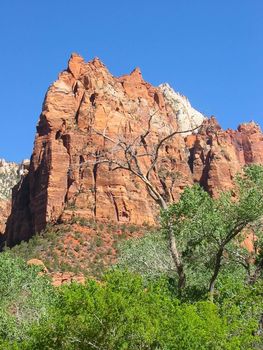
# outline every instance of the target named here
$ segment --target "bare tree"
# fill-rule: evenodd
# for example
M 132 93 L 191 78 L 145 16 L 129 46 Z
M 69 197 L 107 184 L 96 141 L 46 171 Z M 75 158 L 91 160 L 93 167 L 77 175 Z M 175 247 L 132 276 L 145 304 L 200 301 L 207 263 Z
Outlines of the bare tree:
M 92 128 L 91 132 L 101 137 L 107 145 L 111 144 L 111 147 L 105 147 L 105 150 L 99 151 L 91 155 L 94 159 L 94 163 L 96 167 L 101 164 L 105 163 L 109 164 L 111 170 L 115 171 L 119 169 L 128 171 L 140 179 L 145 186 L 152 199 L 163 209 L 167 209 L 169 200 L 162 194 L 160 189 L 153 180 L 153 173 L 156 173 L 157 164 L 160 159 L 160 152 L 163 146 L 176 135 L 192 132 L 201 127 L 201 125 L 188 130 L 178 131 L 171 131 L 157 141 L 155 145 L 148 141 L 151 133 L 153 132 L 152 127 L 152 120 L 157 111 L 156 111 L 149 117 L 148 122 L 147 129 L 135 137 L 131 140 L 122 136 L 112 136 L 107 133 L 107 127 L 102 131 Z M 184 288 L 186 278 L 182 261 L 174 234 L 171 227 L 169 231 L 169 245 L 173 261 L 177 271 L 179 281 L 178 282 L 179 289 Z

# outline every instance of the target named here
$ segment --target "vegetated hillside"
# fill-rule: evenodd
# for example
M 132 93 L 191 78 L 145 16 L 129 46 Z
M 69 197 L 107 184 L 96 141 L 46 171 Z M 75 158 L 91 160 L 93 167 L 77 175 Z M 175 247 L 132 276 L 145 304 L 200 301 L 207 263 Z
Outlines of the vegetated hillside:
M 149 227 L 119 226 L 114 223 L 103 223 L 76 217 L 70 222 L 47 227 L 45 232 L 0 254 L 0 350 L 7 350 L 56 350 L 106 349 L 179 350 L 261 350 L 263 345 L 262 315 L 263 305 L 263 254 L 263 229 L 262 225 L 263 203 L 263 166 L 247 166 L 234 180 L 234 189 L 222 192 L 214 199 L 198 184 L 185 188 L 178 202 L 174 203 L 161 213 L 161 227 L 151 233 Z M 179 283 L 180 273 L 174 264 L 168 242 L 170 229 L 175 237 L 185 276 L 184 284 Z M 38 261 L 36 266 L 26 265 L 25 259 L 37 256 L 44 260 L 50 273 Z M 56 274 L 56 270 L 72 268 L 76 275 L 66 274 Z M 251 248 L 247 249 L 243 243 L 246 236 L 250 236 Z M 79 272 L 86 272 L 85 280 Z M 108 269 L 113 263 L 114 269 Z M 80 283 L 67 283 L 76 281 Z
M 7 243 L 11 246 L 34 235 L 44 229 L 47 223 L 69 220 L 74 215 L 88 219 L 107 220 L 131 224 L 156 223 L 159 213 L 159 206 L 153 198 L 153 193 L 140 179 L 147 177 L 160 195 L 168 203 L 178 200 L 181 192 L 188 185 L 198 182 L 212 194 L 231 188 L 234 175 L 246 164 L 263 163 L 263 139 L 259 126 L 252 122 L 240 126 L 237 131 L 229 130 L 223 131 L 214 118 L 207 118 L 193 108 L 186 98 L 175 92 L 166 84 L 155 87 L 144 81 L 140 70 L 136 68 L 131 74 L 117 78 L 111 75 L 103 63 L 97 58 L 87 63 L 79 55 L 73 54 L 69 60 L 68 67 L 50 87 L 47 92 L 38 124 L 29 172 L 14 192 L 14 204 L 6 230 Z M 163 142 L 158 150 L 158 161 L 151 167 L 158 144 L 175 131 L 180 132 Z M 135 163 L 134 157 L 138 158 L 140 171 L 136 174 L 128 169 L 128 163 Z
M 92 219 L 87 219 L 75 217 L 66 223 L 53 225 L 49 225 L 45 230 L 31 238 L 28 242 L 22 242 L 11 249 L 9 253 L 13 256 L 21 258 L 25 261 L 36 259 L 41 260 L 55 283 L 61 280 L 59 273 L 68 273 L 73 272 L 72 276 L 82 275 L 86 276 L 101 277 L 106 270 L 117 263 L 118 259 L 120 244 L 125 240 L 138 237 L 142 237 L 147 232 L 153 232 L 156 228 L 145 226 L 118 224 L 115 222 L 97 222 Z M 68 282 L 66 278 L 64 282 Z

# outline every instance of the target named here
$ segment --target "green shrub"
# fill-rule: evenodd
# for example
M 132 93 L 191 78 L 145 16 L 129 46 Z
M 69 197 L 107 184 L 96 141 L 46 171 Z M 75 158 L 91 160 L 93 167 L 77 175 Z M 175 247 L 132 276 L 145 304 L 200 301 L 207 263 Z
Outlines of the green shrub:
M 169 250 L 168 243 L 165 237 L 156 231 L 155 233 L 148 233 L 141 238 L 135 238 L 123 241 L 118 245 L 119 254 L 117 266 L 127 269 L 133 272 L 139 273 L 148 279 L 151 279 L 165 275 L 168 276 L 175 276 L 175 270 Z
M 116 270 L 106 275 L 102 283 L 89 280 L 85 286 L 76 284 L 65 286 L 59 289 L 57 303 L 50 311 L 49 319 L 41 321 L 39 326 L 32 328 L 31 337 L 21 345 L 23 349 L 31 350 L 44 349 L 66 349 L 104 349 L 111 350 L 115 349 L 144 350 L 150 349 L 177 350 L 243 350 L 261 348 L 260 338 L 253 335 L 254 326 L 247 324 L 247 328 L 239 324 L 240 312 L 230 303 L 227 310 L 207 301 L 202 301 L 190 304 L 181 302 L 171 294 L 165 281 L 153 282 L 146 284 L 140 276 Z
M 28 331 L 31 327 L 31 326 L 47 316 L 47 311 L 49 307 L 55 300 L 54 290 L 47 278 L 38 275 L 39 271 L 39 267 L 29 266 L 20 258 L 14 258 L 7 252 L 0 254 L 0 334 L 0 338 L 8 340 L 20 340 L 26 338 Z
M 200 302 L 193 305 L 182 304 L 171 295 L 164 282 L 152 283 L 145 285 L 141 277 L 123 272 L 116 271 L 106 275 L 102 285 L 90 280 L 86 286 L 74 284 L 60 289 L 58 303 L 52 312 L 48 321 L 42 322 L 40 326 L 34 329 L 31 339 L 28 343 L 26 349 L 106 349 L 110 350 L 121 349 L 137 350 L 142 349 L 209 349 L 213 350 L 220 349 L 236 349 L 228 346 L 228 330 L 224 319 L 220 318 L 217 307 L 209 302 Z

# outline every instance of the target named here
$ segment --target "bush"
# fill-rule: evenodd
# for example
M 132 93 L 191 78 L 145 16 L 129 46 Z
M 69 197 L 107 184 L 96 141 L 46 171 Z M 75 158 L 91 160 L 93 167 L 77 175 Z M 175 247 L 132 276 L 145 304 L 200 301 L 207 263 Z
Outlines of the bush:
M 228 316 L 233 315 L 230 323 L 227 318 L 220 314 L 221 309 L 209 301 L 203 301 L 191 304 L 187 303 L 182 303 L 172 295 L 165 281 L 151 282 L 146 284 L 140 276 L 117 270 L 106 275 L 101 283 L 90 280 L 85 286 L 74 284 L 60 288 L 56 305 L 52 308 L 48 319 L 42 319 L 39 326 L 33 327 L 30 339 L 20 344 L 20 348 L 25 350 L 52 349 L 70 350 L 99 349 L 113 350 L 117 349 L 142 350 L 154 349 L 173 350 L 224 350 L 253 349 L 257 337 L 253 336 L 250 329 L 242 329 L 241 333 L 236 326 L 238 315 L 233 312 L 228 311 Z M 236 328 L 232 327 L 233 322 Z
M 47 278 L 38 275 L 39 271 L 39 267 L 29 266 L 20 258 L 14 258 L 7 252 L 0 254 L 0 334 L 0 338 L 7 340 L 21 340 L 27 338 L 29 330 L 33 324 L 40 322 L 41 319 L 47 317 L 47 311 L 50 306 L 55 300 L 55 296 L 53 288 Z
M 132 272 L 139 273 L 147 279 L 153 279 L 162 276 L 174 276 L 176 272 L 170 253 L 167 240 L 164 236 L 157 232 L 153 233 L 147 233 L 143 238 L 134 238 L 120 243 L 118 247 L 119 251 L 118 266 L 127 269 Z

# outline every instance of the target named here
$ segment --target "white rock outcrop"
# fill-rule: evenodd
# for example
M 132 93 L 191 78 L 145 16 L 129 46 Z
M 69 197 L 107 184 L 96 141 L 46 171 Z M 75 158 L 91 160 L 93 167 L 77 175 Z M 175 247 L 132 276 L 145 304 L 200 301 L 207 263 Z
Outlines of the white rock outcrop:
M 21 178 L 21 176 L 24 176 L 28 171 L 30 161 L 29 160 L 25 160 L 20 163 L 22 164 L 18 164 L 13 162 L 8 162 L 4 159 L 0 159 L 0 199 L 4 200 L 9 199 L 11 198 L 12 192 L 12 188 L 18 183 Z
M 176 92 L 170 87 L 168 83 L 164 83 L 159 86 L 160 90 L 161 90 L 166 101 L 171 107 L 177 120 L 178 126 L 180 131 L 193 129 L 201 125 L 204 120 L 207 119 L 204 115 L 192 107 L 188 99 L 177 92 Z M 183 135 L 187 135 L 192 133 L 191 131 L 183 133 Z M 198 132 L 197 128 L 194 132 Z

